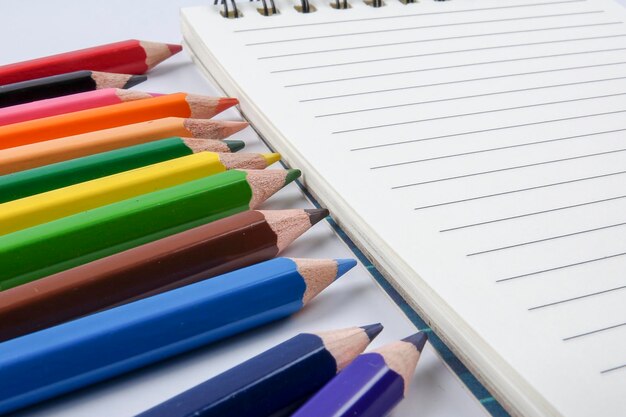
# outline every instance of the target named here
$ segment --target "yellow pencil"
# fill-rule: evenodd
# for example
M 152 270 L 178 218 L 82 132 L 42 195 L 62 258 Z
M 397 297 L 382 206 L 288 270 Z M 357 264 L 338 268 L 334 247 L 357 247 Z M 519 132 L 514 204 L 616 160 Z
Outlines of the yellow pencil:
M 227 154 L 208 152 L 203 152 L 89 181 L 5 203 L 0 205 L 0 235 L 6 234 L 98 207 L 183 183 L 232 169 L 262 169 L 281 159 L 279 154 Z

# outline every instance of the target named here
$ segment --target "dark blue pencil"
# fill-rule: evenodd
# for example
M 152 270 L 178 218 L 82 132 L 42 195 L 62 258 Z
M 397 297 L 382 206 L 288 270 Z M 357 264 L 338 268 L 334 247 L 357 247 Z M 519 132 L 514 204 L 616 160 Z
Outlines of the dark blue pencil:
M 11 381 L 0 385 L 0 415 L 58 395 L 95 383 L 287 316 L 299 310 L 322 290 L 355 265 L 354 260 L 326 260 L 278 258 L 271 260 L 161 294 L 0 343 L 0 381 Z
M 237 416 L 256 417 L 267 417 L 295 404 L 300 403 L 318 390 L 363 351 L 374 337 L 382 331 L 382 324 L 363 326 L 333 331 L 300 334 L 187 391 L 180 394 L 140 414 L 139 417 L 182 417 L 186 416 L 207 417 Z
M 357 358 L 342 372 L 333 379 L 298 410 L 292 417 L 385 417 L 402 400 L 407 391 L 418 361 L 427 338 L 425 333 L 420 332 L 404 339 L 384 346 L 374 351 L 363 354 Z

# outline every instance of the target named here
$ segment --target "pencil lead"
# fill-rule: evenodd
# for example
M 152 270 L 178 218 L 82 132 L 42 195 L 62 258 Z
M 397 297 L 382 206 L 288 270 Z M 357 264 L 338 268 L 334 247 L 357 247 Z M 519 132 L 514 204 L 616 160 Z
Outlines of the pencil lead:
M 267 166 L 271 165 L 276 162 L 277 162 L 281 159 L 281 155 L 277 153 L 264 153 L 266 154 L 262 154 L 262 155 L 265 160 L 267 164 Z
M 183 47 L 182 45 L 178 44 L 166 44 L 172 56 L 182 51 Z
M 339 278 L 354 267 L 357 263 L 356 260 L 352 259 L 336 259 L 337 269 L 337 273 L 335 279 Z
M 382 331 L 384 326 L 380 323 L 375 323 L 377 324 L 366 325 L 360 327 L 364 330 L 370 341 L 374 340 Z
M 309 220 L 312 226 L 313 225 L 314 225 L 328 216 L 329 212 L 327 209 L 323 208 L 318 208 L 320 209 L 306 209 L 304 210 L 307 214 L 309 216 Z
M 236 105 L 240 103 L 239 102 L 238 99 L 229 97 L 223 97 L 221 98 L 220 98 L 216 107 L 216 114 Z
M 245 142 L 240 140 L 224 140 L 223 143 L 228 147 L 231 152 L 237 152 L 245 147 Z
M 415 334 L 414 334 L 403 339 L 402 340 L 403 342 L 407 342 L 413 344 L 420 353 L 423 349 L 428 337 L 425 332 L 419 332 Z
M 143 75 L 132 75 L 127 81 L 123 88 L 130 88 L 143 82 L 147 80 L 147 76 Z
M 297 169 L 288 169 L 287 172 L 284 185 L 286 185 L 292 182 L 301 176 L 301 171 Z

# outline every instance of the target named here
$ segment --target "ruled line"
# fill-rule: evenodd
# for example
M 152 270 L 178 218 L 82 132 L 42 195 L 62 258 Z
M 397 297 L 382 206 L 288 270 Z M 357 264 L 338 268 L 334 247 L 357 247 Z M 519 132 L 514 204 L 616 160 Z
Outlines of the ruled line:
M 485 33 L 481 34 L 463 35 L 440 38 L 424 39 L 378 44 L 372 44 L 359 46 L 318 50 L 313 50 L 297 52 L 286 54 L 263 56 L 256 58 L 259 60 L 265 60 L 283 58 L 298 56 L 319 54 L 337 52 L 342 52 L 354 50 L 359 50 L 393 46 L 404 45 L 427 42 L 434 42 L 451 40 L 466 39 L 491 36 L 495 36 L 516 34 L 542 32 L 556 30 L 585 28 L 592 27 L 607 26 L 619 24 L 623 24 L 622 20 L 621 21 L 607 22 L 593 24 L 573 25 L 544 28 L 540 28 L 500 32 Z
M 353 148 L 349 151 L 358 151 L 374 149 L 391 146 L 401 145 L 411 143 L 415 143 L 433 140 L 450 138 L 455 137 L 478 133 L 483 133 L 509 129 L 520 127 L 525 127 L 558 122 L 574 120 L 601 116 L 617 114 L 626 112 L 626 109 L 614 111 L 583 115 L 564 118 L 554 119 L 543 121 L 533 122 L 515 125 L 509 125 L 500 127 L 478 130 L 457 133 L 417 139 L 402 141 L 366 146 L 367 147 Z
M 306 83 L 293 84 L 284 86 L 286 88 L 330 83 L 382 77 L 422 72 L 457 68 L 481 65 L 485 65 L 503 63 L 540 59 L 590 54 L 621 51 L 626 50 L 626 48 L 609 48 L 611 49 L 594 50 L 574 52 L 559 54 L 555 54 L 517 58 L 512 58 L 501 60 L 486 61 L 438 67 L 423 68 L 414 70 L 392 72 L 345 78 L 340 78 L 328 80 L 315 81 Z
M 604 257 L 591 259 L 575 263 L 560 266 L 519 275 L 496 280 L 497 283 L 506 282 L 526 277 L 538 275 L 545 273 L 566 269 L 572 267 L 579 266 L 602 261 L 619 257 L 626 255 L 626 252 L 610 255 Z
M 626 226 L 626 221 L 621 223 L 615 224 L 589 229 L 583 230 L 566 234 L 558 235 L 547 238 L 530 241 L 486 250 L 470 253 L 466 255 L 468 257 L 486 254 L 530 245 L 569 237 L 576 236 L 597 231 L 605 230 L 617 227 Z
M 626 285 L 618 287 L 586 294 L 579 296 L 557 301 L 536 306 L 529 308 L 528 307 L 528 311 L 533 311 L 545 308 L 563 304 L 570 302 L 588 298 L 599 295 L 601 295 L 612 292 L 621 290 L 626 289 Z
M 474 197 L 429 205 L 414 208 L 414 211 L 454 204 L 461 203 L 505 195 L 539 189 L 568 184 L 613 176 L 624 174 L 626 171 L 620 171 L 616 172 L 581 178 L 536 186 L 520 189 L 490 194 Z
M 340 134 L 391 127 L 427 122 L 462 117 L 494 113 L 506 111 L 516 110 L 568 103 L 613 97 L 621 96 L 626 94 L 626 92 L 621 92 L 619 93 L 573 99 L 549 102 L 527 105 L 481 111 L 477 112 L 463 113 L 452 115 L 442 116 L 424 119 L 411 120 L 407 121 L 378 125 L 373 125 L 364 127 L 341 130 L 331 132 L 331 134 Z
M 611 372 L 622 369 L 626 369 L 626 364 L 622 364 L 624 365 L 621 365 L 603 370 L 599 373 L 604 374 Z
M 624 326 L 626 326 L 626 322 L 622 323 L 591 331 L 571 336 L 563 338 L 562 341 L 567 341 L 586 336 L 599 333 L 602 332 L 615 329 Z
M 618 34 L 614 35 L 609 35 L 592 37 L 563 39 L 537 42 L 532 42 L 515 44 L 501 45 L 486 47 L 454 50 L 406 55 L 364 60 L 328 64 L 294 68 L 270 71 L 270 73 L 282 73 L 306 70 L 326 68 L 336 67 L 369 63 L 382 62 L 423 57 L 443 55 L 458 53 L 482 51 L 510 48 L 543 45 L 574 42 L 581 41 L 605 39 L 617 38 L 626 36 L 625 34 Z
M 626 195 L 622 195 L 603 199 L 597 200 L 571 205 L 544 210 L 512 216 L 464 225 L 440 230 L 439 232 L 442 233 L 453 231 L 490 224 L 511 220 L 543 214 L 580 207 L 623 199 L 626 198 Z
M 498 75 L 494 76 L 476 78 L 460 80 L 455 80 L 443 82 L 399 87 L 400 88 L 395 88 L 375 90 L 331 96 L 320 97 L 300 100 L 301 103 L 334 99 L 365 95 L 399 91 L 429 87 L 433 87 L 461 83 L 498 79 L 521 76 L 542 74 L 561 71 L 567 71 L 581 69 L 585 69 L 609 66 L 626 64 L 626 61 L 617 62 L 571 67 L 567 67 L 545 70 L 520 73 Z
M 620 153 L 626 151 L 626 148 L 614 150 L 571 157 L 545 161 L 496 169 L 454 176 L 419 182 L 400 185 L 398 186 L 391 187 L 391 189 L 399 189 L 423 185 L 459 179 L 491 174 L 526 168 L 539 166 L 568 161 L 577 160 L 612 154 Z
M 346 23 L 392 19 L 439 15 L 454 14 L 462 13 L 479 12 L 491 10 L 498 10 L 520 8 L 565 4 L 578 3 L 583 3 L 587 0 L 563 0 L 561 1 L 555 1 L 539 3 L 502 6 L 472 9 L 456 10 L 449 10 L 438 12 L 434 12 L 407 14 L 356 19 L 350 19 L 310 23 L 303 23 L 299 24 L 252 28 L 235 30 L 232 32 L 239 33 L 257 31 L 262 31 L 289 28 L 316 26 L 338 24 Z
M 602 14 L 604 10 L 593 10 L 589 11 L 577 12 L 554 14 L 530 16 L 497 19 L 463 22 L 449 23 L 433 25 L 419 26 L 396 28 L 357 32 L 340 33 L 331 35 L 324 35 L 308 37 L 292 38 L 258 42 L 243 44 L 246 46 L 253 46 L 274 44 L 323 39 L 365 35 L 417 30 L 459 26 L 492 23 L 529 20 L 547 18 L 573 16 L 579 15 Z
M 511 149 L 523 147 L 569 140 L 581 138 L 585 138 L 604 134 L 622 132 L 626 131 L 626 129 L 616 129 L 614 130 L 604 131 L 565 137 L 551 139 L 531 142 L 527 142 L 518 144 L 491 148 L 439 156 L 395 163 L 370 167 L 371 170 L 373 170 L 406 165 L 445 159 L 462 156 L 466 156 L 495 151 Z
M 474 98 L 485 97 L 504 94 L 532 91 L 545 89 L 587 84 L 601 82 L 621 80 L 626 79 L 625 75 L 622 77 L 616 77 L 601 79 L 580 81 L 576 82 L 524 88 L 471 95 L 446 98 L 440 99 L 406 103 L 394 105 L 377 107 L 325 114 L 315 116 L 316 118 L 320 118 L 365 112 L 406 107 L 417 105 L 429 104 Z

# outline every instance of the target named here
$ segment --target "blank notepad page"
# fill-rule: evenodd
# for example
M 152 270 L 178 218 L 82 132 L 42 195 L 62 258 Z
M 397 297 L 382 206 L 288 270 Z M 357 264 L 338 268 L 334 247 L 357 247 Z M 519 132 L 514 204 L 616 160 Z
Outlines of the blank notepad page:
M 186 38 L 202 38 L 202 47 L 191 44 L 204 67 L 228 93 L 240 97 L 244 112 L 261 133 L 293 166 L 303 168 L 307 183 L 320 198 L 442 334 L 511 408 L 527 415 L 626 417 L 626 36 L 626 11 L 612 0 L 454 0 L 443 2 L 428 0 L 406 5 L 394 0 L 377 9 L 353 0 L 349 10 L 336 10 L 324 1 L 311 2 L 317 11 L 305 15 L 294 10 L 295 3 L 276 0 L 280 14 L 266 18 L 257 12 L 260 2 L 239 4 L 242 19 L 221 18 L 217 6 L 183 10 Z

